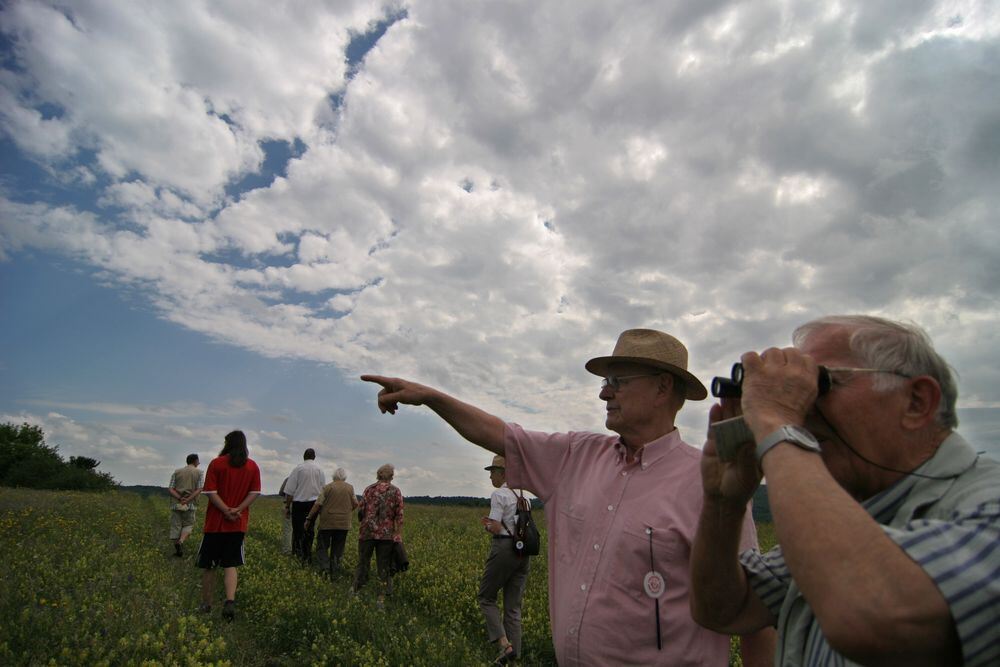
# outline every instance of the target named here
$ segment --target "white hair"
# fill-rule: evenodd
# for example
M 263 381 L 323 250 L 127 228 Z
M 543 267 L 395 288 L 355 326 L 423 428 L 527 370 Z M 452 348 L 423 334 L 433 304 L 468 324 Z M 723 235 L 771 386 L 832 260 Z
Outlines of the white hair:
M 333 480 L 338 481 L 345 481 L 347 477 L 347 471 L 342 467 L 338 467 L 333 474 Z
M 934 378 L 941 387 L 942 397 L 936 418 L 938 424 L 947 429 L 954 429 L 959 424 L 956 411 L 957 389 L 950 366 L 936 351 L 927 333 L 915 324 L 897 322 L 879 317 L 859 315 L 825 316 L 797 327 L 793 334 L 793 343 L 800 348 L 815 332 L 839 326 L 848 330 L 848 346 L 859 362 L 869 367 L 898 372 L 908 377 L 927 376 Z M 873 388 L 882 392 L 898 386 L 904 380 L 898 376 L 883 374 L 873 379 Z

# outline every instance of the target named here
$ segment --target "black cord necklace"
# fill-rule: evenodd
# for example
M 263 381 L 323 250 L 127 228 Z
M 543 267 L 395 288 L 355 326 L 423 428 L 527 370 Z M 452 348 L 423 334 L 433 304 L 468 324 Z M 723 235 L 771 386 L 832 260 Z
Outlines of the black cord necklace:
M 902 470 L 883 465 L 873 461 L 863 455 L 851 446 L 851 445 L 839 432 L 829 419 L 825 415 L 817 404 L 815 408 L 817 412 L 836 437 L 840 440 L 849 451 L 863 461 L 877 468 L 887 471 L 925 479 L 938 480 L 947 480 L 952 479 L 958 476 L 975 465 L 979 457 L 979 452 L 972 463 L 960 472 L 951 475 L 939 476 L 929 475 L 916 472 L 913 470 Z

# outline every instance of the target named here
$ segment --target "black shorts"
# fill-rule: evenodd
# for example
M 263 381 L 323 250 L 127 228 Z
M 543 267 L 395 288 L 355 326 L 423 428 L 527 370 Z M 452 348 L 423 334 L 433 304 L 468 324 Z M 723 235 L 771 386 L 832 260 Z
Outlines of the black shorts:
M 212 569 L 218 567 L 238 567 L 244 564 L 244 551 L 243 547 L 245 532 L 219 532 L 217 533 L 205 533 L 198 552 L 197 567 L 205 569 Z

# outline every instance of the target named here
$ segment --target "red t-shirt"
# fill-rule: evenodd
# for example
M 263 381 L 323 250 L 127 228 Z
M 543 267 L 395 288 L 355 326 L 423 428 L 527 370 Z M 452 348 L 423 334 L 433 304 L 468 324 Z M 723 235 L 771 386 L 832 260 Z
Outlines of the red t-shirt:
M 232 467 L 229 463 L 229 456 L 225 455 L 213 459 L 207 469 L 203 491 L 206 494 L 217 493 L 219 498 L 229 507 L 236 507 L 252 492 L 260 493 L 261 488 L 260 472 L 257 465 L 251 458 L 241 467 Z M 209 501 L 203 531 L 205 533 L 232 532 L 247 532 L 249 517 L 249 507 L 242 512 L 238 521 L 231 521 Z

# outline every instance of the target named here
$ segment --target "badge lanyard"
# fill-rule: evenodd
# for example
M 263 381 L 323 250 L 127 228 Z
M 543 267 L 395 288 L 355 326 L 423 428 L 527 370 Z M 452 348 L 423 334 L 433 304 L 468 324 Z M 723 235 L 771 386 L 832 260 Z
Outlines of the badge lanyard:
M 654 605 L 656 625 L 657 646 L 658 650 L 662 650 L 659 604 L 659 597 L 664 593 L 665 583 L 663 576 L 655 570 L 653 555 L 652 527 L 647 527 L 646 532 L 649 537 L 650 571 L 644 576 L 643 585 L 645 593 L 654 600 Z

